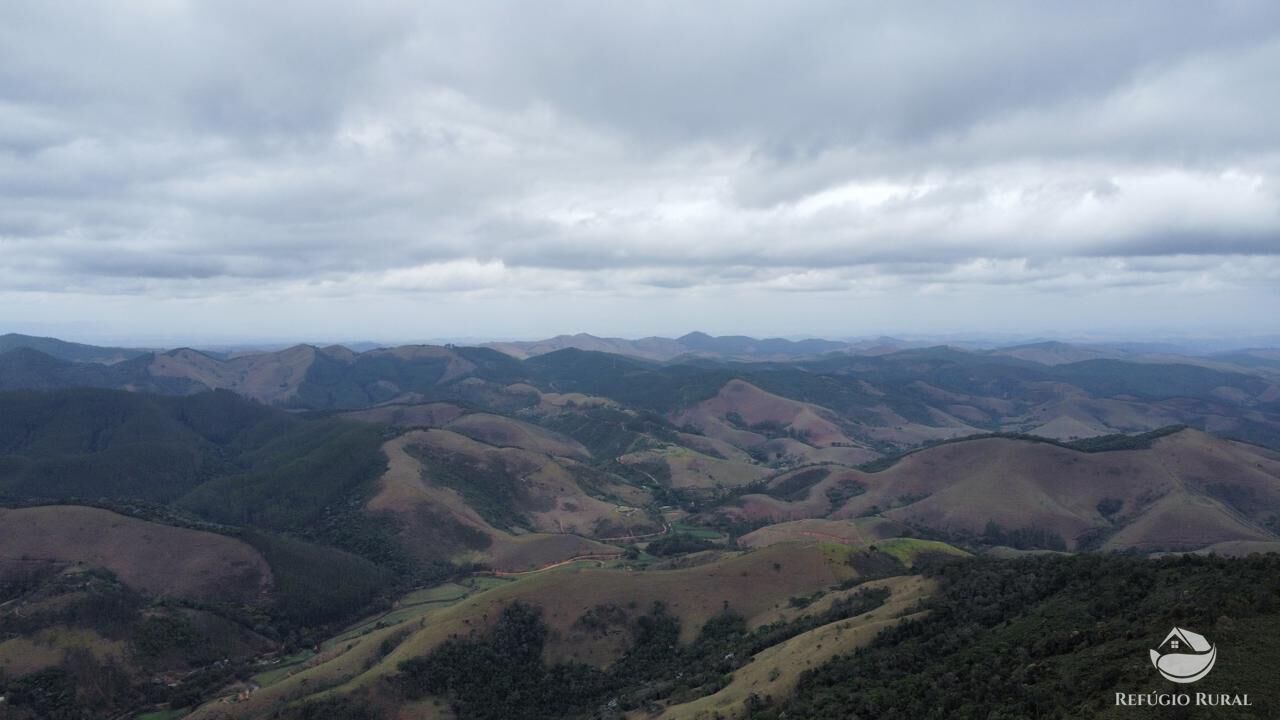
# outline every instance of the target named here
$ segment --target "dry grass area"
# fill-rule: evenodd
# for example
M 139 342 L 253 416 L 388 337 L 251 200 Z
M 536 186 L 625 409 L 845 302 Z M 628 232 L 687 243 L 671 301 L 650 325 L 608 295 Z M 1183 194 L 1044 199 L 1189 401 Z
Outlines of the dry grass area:
M 615 546 L 574 535 L 533 533 L 522 535 L 509 535 L 500 539 L 487 553 L 488 564 L 497 570 L 515 572 L 525 572 L 541 568 L 570 559 L 585 556 L 614 556 L 622 552 Z
M 738 544 L 745 547 L 765 547 L 785 542 L 833 542 L 847 544 L 865 545 L 867 541 L 859 529 L 855 520 L 804 519 L 766 526 L 743 536 L 738 540 Z
M 989 520 L 1007 528 L 1039 527 L 1061 534 L 1070 545 L 1087 532 L 1118 528 L 1110 543 L 1117 547 L 1190 549 L 1228 540 L 1255 540 L 1273 537 L 1258 525 L 1266 509 L 1280 505 L 1280 463 L 1248 446 L 1219 439 L 1197 431 L 1185 430 L 1158 440 L 1152 449 L 1095 453 L 1083 453 L 1046 444 L 1004 439 L 987 439 L 949 444 L 912 454 L 885 471 L 860 477 L 868 492 L 850 499 L 833 517 L 858 517 L 879 508 L 887 518 L 950 532 L 981 533 Z M 1109 518 L 1102 515 L 1097 505 L 1108 497 L 1122 502 L 1120 510 Z
M 546 456 L 515 448 L 496 448 L 446 430 L 425 430 L 409 432 L 383 444 L 389 467 L 380 481 L 379 491 L 367 504 L 368 511 L 393 513 L 400 521 L 404 546 L 420 558 L 484 562 L 499 570 L 528 570 L 581 555 L 619 552 L 615 547 L 581 536 L 592 533 L 598 522 L 605 521 L 610 528 L 650 529 L 653 525 L 643 513 L 633 512 L 590 496 L 580 488 L 566 466 Z M 477 462 L 491 462 L 495 456 L 513 467 L 525 466 L 529 472 L 519 478 L 528 504 L 521 508 L 540 532 L 517 534 L 496 528 L 469 506 L 459 492 L 424 480 L 422 464 L 406 450 L 414 444 L 474 457 Z
M 670 720 L 709 720 L 722 717 L 738 717 L 744 714 L 748 698 L 752 695 L 780 699 L 790 695 L 803 671 L 818 667 L 836 655 L 850 652 L 871 642 L 880 631 L 917 616 L 910 612 L 920 600 L 928 596 L 934 589 L 930 581 L 916 575 L 869 582 L 862 587 L 886 587 L 892 592 L 885 605 L 867 613 L 819 627 L 758 653 L 749 664 L 737 670 L 728 686 L 713 694 L 688 703 L 667 707 L 659 717 Z
M 573 409 L 595 407 L 618 407 L 617 402 L 608 398 L 580 393 L 566 393 L 544 392 L 534 386 L 527 383 L 515 383 L 502 388 L 506 393 L 519 396 L 534 396 L 538 402 L 531 410 L 535 415 L 552 415 L 568 409 Z
M 1119 432 L 1141 432 L 1181 422 L 1178 414 L 1157 404 L 1117 399 L 1093 398 L 1070 386 L 1058 383 L 1047 383 L 1044 389 L 1058 395 L 1056 399 L 1039 404 L 1024 416 L 1009 416 L 1004 419 L 1004 426 L 1010 430 L 1027 432 L 1041 436 L 1062 439 L 1083 438 Z
M 483 443 L 499 447 L 512 447 L 553 456 L 572 458 L 576 460 L 590 460 L 590 452 L 575 440 L 534 425 L 510 418 L 486 413 L 475 413 L 460 417 L 448 424 L 448 429 Z
M 155 377 L 185 378 L 215 389 L 227 389 L 269 404 L 277 404 L 295 397 L 319 355 L 346 365 L 357 361 L 357 355 L 345 347 L 335 346 L 320 349 L 307 345 L 299 345 L 281 351 L 247 353 L 222 360 L 188 348 L 155 355 L 147 370 Z M 434 360 L 443 361 L 444 370 L 437 383 L 448 383 L 467 376 L 477 369 L 474 364 L 449 348 L 433 346 L 419 345 L 377 349 L 361 354 L 358 358 L 376 361 L 380 356 L 409 361 Z M 408 393 L 398 393 L 398 401 L 412 401 L 415 395 Z M 394 384 L 384 381 L 387 390 L 400 391 Z
M 341 417 L 353 420 L 378 423 L 404 428 L 441 427 L 463 415 L 465 411 L 459 406 L 447 403 L 438 402 L 409 405 L 385 405 L 363 410 L 341 413 Z
M 944 440 L 975 434 L 979 434 L 983 431 L 969 424 L 960 418 L 946 414 L 936 409 L 930 409 L 933 424 L 925 424 L 914 422 L 903 417 L 889 407 L 881 405 L 870 409 L 874 419 L 868 421 L 861 429 L 866 438 L 878 442 L 886 442 L 901 447 L 914 447 L 928 442 Z
M 749 464 L 754 461 L 747 452 L 736 446 L 722 440 L 702 435 L 698 435 L 680 432 L 677 436 L 680 444 L 691 449 L 703 454 L 739 463 Z
M 1192 550 L 1230 541 L 1257 542 L 1280 540 L 1265 524 L 1280 502 L 1280 461 L 1274 453 L 1189 429 L 1157 440 L 1151 449 L 1085 453 L 1044 443 L 995 438 L 950 443 L 910 454 L 885 471 L 870 473 L 830 466 L 830 475 L 804 493 L 793 493 L 785 499 L 761 494 L 745 495 L 715 512 L 735 520 L 782 523 L 813 518 L 844 520 L 873 516 L 950 533 L 981 535 L 990 521 L 1007 530 L 1037 528 L 1060 534 L 1070 548 L 1093 532 L 1108 534 L 1107 548 L 1146 550 Z M 833 510 L 827 494 L 842 483 L 855 483 L 866 489 Z M 779 526 L 757 535 L 764 542 L 787 535 L 790 526 Z M 784 488 L 787 480 L 808 467 L 770 479 L 770 488 Z M 1105 517 L 1098 506 L 1104 500 L 1119 501 L 1119 511 Z
M 731 505 L 718 509 L 716 513 L 736 520 L 752 522 L 766 521 L 777 523 L 810 518 L 823 518 L 833 511 L 832 497 L 841 497 L 842 488 L 851 483 L 860 485 L 865 474 L 848 467 L 828 464 L 802 467 L 771 477 L 768 483 L 771 492 L 778 496 L 760 493 L 743 495 Z M 787 490 L 789 484 L 796 481 L 797 476 L 814 472 L 825 472 L 826 476 L 805 490 Z
M 789 466 L 820 463 L 831 463 L 849 466 L 855 466 L 882 457 L 878 452 L 865 447 L 856 447 L 834 446 L 814 447 L 790 438 L 774 438 L 757 447 L 771 459 L 780 461 Z
M 222 361 L 191 349 L 180 349 L 169 353 L 157 354 L 148 369 L 153 376 L 186 378 L 216 389 L 227 389 L 259 400 L 269 404 L 280 402 L 294 396 L 319 352 L 313 346 L 300 345 L 282 351 L 244 355 Z
M 679 413 L 675 418 L 676 425 L 688 423 L 700 428 L 707 435 L 741 447 L 748 447 L 764 441 L 764 436 L 737 430 L 727 418 L 735 413 L 748 426 L 772 423 L 805 438 L 805 442 L 815 447 L 855 444 L 840 429 L 838 416 L 830 410 L 819 406 L 793 400 L 767 392 L 742 380 L 730 380 L 716 396 Z
M 789 545 L 721 557 L 717 562 L 676 570 L 643 572 L 617 568 L 566 567 L 520 578 L 515 582 L 460 603 L 436 618 L 437 625 L 407 641 L 390 661 L 421 654 L 452 633 L 467 633 L 471 628 L 486 626 L 497 618 L 503 606 L 517 599 L 541 607 L 553 634 L 547 650 L 549 660 L 577 660 L 602 666 L 617 658 L 625 646 L 625 638 L 618 635 L 599 635 L 580 631 L 573 626 L 582 615 L 598 605 L 615 605 L 633 616 L 647 613 L 654 602 L 663 602 L 682 622 L 682 641 L 691 641 L 705 622 L 728 605 L 749 619 L 783 606 L 790 597 L 809 593 L 854 576 L 843 555 L 826 553 L 821 548 Z
M 918 446 L 923 443 L 983 433 L 995 425 L 1005 432 L 1022 432 L 1063 440 L 1092 437 L 1106 434 L 1142 432 L 1184 422 L 1203 423 L 1210 431 L 1229 434 L 1238 428 L 1239 419 L 1235 410 L 1217 414 L 1202 408 L 1190 408 L 1181 400 L 1153 401 L 1119 397 L 1095 397 L 1071 384 L 1055 381 L 1028 383 L 1028 394 L 1038 399 L 1030 408 L 1002 398 L 951 392 L 918 380 L 910 387 L 928 401 L 929 422 L 903 417 L 886 404 L 868 408 L 855 434 L 857 439 L 891 443 L 902 448 Z M 1267 402 L 1263 398 L 1280 392 L 1273 386 L 1257 398 L 1249 398 L 1234 390 L 1223 388 L 1217 394 L 1225 404 L 1236 407 L 1253 402 Z M 865 382 L 862 388 L 872 395 L 884 394 Z
M 1256 542 L 1277 541 L 1275 537 L 1261 528 L 1240 518 L 1220 502 L 1208 497 L 1181 493 L 1172 493 L 1155 502 L 1144 512 L 1110 538 L 1104 546 L 1104 550 L 1188 550 L 1231 542 Z
M 902 527 L 895 523 L 879 518 L 859 518 L 855 520 L 805 519 L 769 525 L 738 538 L 738 545 L 746 547 L 765 547 L 785 542 L 833 542 L 852 545 L 867 545 L 891 535 L 883 534 L 886 530 L 891 532 Z
M 121 662 L 128 656 L 125 642 L 107 639 L 90 629 L 55 627 L 41 630 L 31 635 L 15 637 L 0 642 L 0 673 L 11 678 L 18 677 L 59 665 L 69 650 L 80 648 L 88 649 L 99 661 Z
M 697 488 L 702 489 L 731 488 L 749 484 L 767 476 L 772 472 L 768 467 L 721 459 L 700 453 L 688 448 L 671 446 L 661 449 L 631 453 L 618 458 L 619 463 L 628 464 L 658 462 L 666 465 L 670 473 L 670 486 L 678 488 Z
M 354 688 L 352 682 L 372 667 L 383 655 L 384 643 L 393 644 L 403 640 L 407 633 L 428 628 L 433 618 L 466 597 L 504 586 L 511 581 L 485 577 L 476 577 L 464 581 L 464 586 L 455 584 L 410 592 L 397 603 L 400 607 L 388 613 L 360 621 L 319 646 L 319 651 L 281 678 L 253 693 L 247 701 L 231 704 L 212 702 L 200 707 L 188 717 L 200 719 L 255 718 L 269 715 L 273 710 L 303 699 L 316 699 Z M 452 717 L 447 704 L 436 705 L 433 699 L 398 707 L 399 718 L 442 719 Z
M 263 599 L 271 584 L 271 570 L 263 557 L 246 543 L 218 534 L 163 525 L 120 515 L 106 510 L 79 506 L 45 506 L 20 509 L 0 509 L 0 554 L 4 560 L 34 559 L 103 567 L 113 572 L 124 584 L 147 594 L 208 601 L 256 602 Z
M 394 671 L 402 660 L 425 654 L 448 638 L 483 630 L 496 621 L 505 606 L 517 600 L 540 607 L 551 632 L 546 654 L 548 661 L 577 660 L 603 666 L 620 656 L 629 640 L 624 634 L 588 632 L 574 624 L 584 614 L 598 605 L 615 605 L 632 617 L 646 613 L 659 600 L 682 621 L 682 642 L 691 641 L 706 621 L 728 605 L 756 624 L 787 606 L 790 597 L 809 594 L 855 576 L 847 561 L 847 550 L 814 546 L 784 545 L 724 556 L 716 562 L 677 570 L 641 572 L 626 569 L 567 566 L 520 577 L 448 605 L 428 608 L 398 623 L 345 641 L 330 643 L 299 672 L 255 693 L 248 702 L 231 705 L 208 704 L 191 716 L 198 719 L 257 717 L 292 701 L 367 687 Z M 380 657 L 383 641 L 400 637 L 407 629 L 411 633 L 385 657 Z

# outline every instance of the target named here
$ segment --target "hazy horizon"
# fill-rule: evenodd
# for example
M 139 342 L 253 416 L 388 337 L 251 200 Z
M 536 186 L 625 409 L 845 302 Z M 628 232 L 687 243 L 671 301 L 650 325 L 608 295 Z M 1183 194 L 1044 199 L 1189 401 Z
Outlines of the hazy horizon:
M 883 340 L 898 341 L 915 345 L 946 345 L 981 350 L 1048 342 L 1058 342 L 1080 346 L 1154 348 L 1195 355 L 1247 349 L 1280 348 L 1280 334 L 1220 335 L 1195 334 L 1138 336 L 1101 333 L 1084 334 L 982 333 L 926 333 L 894 332 L 854 335 L 814 334 L 775 334 L 744 332 L 706 333 L 715 336 L 745 336 L 757 339 L 784 339 L 794 341 L 818 339 L 855 345 Z M 46 337 L 80 344 L 167 350 L 185 347 L 214 351 L 272 351 L 299 345 L 327 346 L 342 345 L 360 349 L 422 344 L 474 346 L 497 343 L 520 343 L 583 335 L 604 339 L 631 341 L 654 338 L 677 339 L 687 334 L 705 332 L 698 328 L 683 331 L 648 334 L 600 334 L 584 332 L 565 332 L 552 335 L 397 337 L 388 338 L 324 336 L 241 338 L 221 338 L 214 336 L 193 336 L 175 339 L 141 336 L 96 336 L 62 335 L 38 331 L 26 332 L 0 326 L 0 336 L 10 332 L 36 337 Z

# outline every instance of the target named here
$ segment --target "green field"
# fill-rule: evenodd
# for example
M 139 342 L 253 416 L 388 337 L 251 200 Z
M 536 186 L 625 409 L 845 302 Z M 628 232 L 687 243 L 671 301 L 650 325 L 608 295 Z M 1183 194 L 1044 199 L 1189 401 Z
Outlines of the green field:
M 186 714 L 186 710 L 171 710 L 161 710 L 144 713 L 135 716 L 134 720 L 176 720 Z
M 693 525 L 682 523 L 673 523 L 671 526 L 671 532 L 711 540 L 724 540 L 727 536 L 719 531 L 703 526 Z
M 474 576 L 457 581 L 411 591 L 398 600 L 395 608 L 376 616 L 362 620 L 345 631 L 323 643 L 321 648 L 328 649 L 380 628 L 398 624 L 422 616 L 431 610 L 447 607 L 480 592 L 508 584 L 511 580 L 490 576 Z
M 958 556 L 968 555 L 969 554 L 952 546 L 941 542 L 911 538 L 892 538 L 878 541 L 874 544 L 877 549 L 898 559 L 907 567 L 911 567 L 919 556 L 925 553 L 941 553 Z
M 267 687 L 281 680 L 316 654 L 310 650 L 304 650 L 298 653 L 282 658 L 279 664 L 272 666 L 270 670 L 265 671 L 254 676 L 253 681 L 261 687 Z

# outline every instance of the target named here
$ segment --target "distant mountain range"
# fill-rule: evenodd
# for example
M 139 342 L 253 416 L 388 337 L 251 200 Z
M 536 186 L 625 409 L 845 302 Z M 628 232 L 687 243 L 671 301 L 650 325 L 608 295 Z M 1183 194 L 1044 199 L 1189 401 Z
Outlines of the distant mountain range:
M 738 381 L 778 399 L 761 402 L 809 404 L 850 443 L 879 451 L 980 432 L 1029 432 L 1064 439 L 1119 432 L 1147 431 L 1174 422 L 1267 444 L 1280 435 L 1280 352 L 1264 349 L 1211 357 L 1155 355 L 1050 342 L 979 351 L 944 347 L 896 349 L 889 339 L 858 346 L 826 340 L 751 339 L 694 333 L 675 339 L 651 338 L 633 341 L 578 335 L 519 346 L 476 347 L 413 345 L 356 352 L 346 347 L 300 345 L 277 351 L 221 356 L 187 348 L 158 352 L 81 345 L 45 338 L 6 336 L 8 344 L 28 343 L 0 353 L 0 390 L 98 387 L 177 395 L 225 389 L 270 405 L 299 410 L 344 410 L 445 401 L 511 413 L 531 401 L 527 392 L 583 394 L 661 413 L 677 424 Z M 719 417 L 702 431 L 719 438 L 749 429 Z M 748 421 L 794 425 L 785 414 Z M 762 444 L 770 434 L 754 433 Z
M 660 362 L 701 358 L 750 362 L 782 362 L 820 357 L 827 354 L 874 355 L 945 345 L 970 352 L 1012 357 L 1050 365 L 1093 359 L 1121 359 L 1135 362 L 1186 363 L 1246 371 L 1280 371 L 1280 347 L 1236 348 L 1209 352 L 1205 341 L 1191 344 L 1118 342 L 1083 343 L 1052 340 L 1007 344 L 989 341 L 906 339 L 889 336 L 841 340 L 819 339 L 757 338 L 746 336 L 714 336 L 701 332 L 692 332 L 676 338 L 654 336 L 637 339 L 601 337 L 585 333 L 557 336 L 541 340 L 480 342 L 468 344 L 436 342 L 437 347 L 480 347 L 493 349 L 521 360 L 566 349 L 601 352 Z M 61 360 L 113 364 L 164 350 L 155 348 L 110 347 L 70 342 L 55 338 L 10 333 L 0 336 L 0 353 L 22 348 L 36 350 Z M 197 346 L 199 353 L 220 360 L 285 352 L 297 346 L 278 345 Z M 396 347 L 425 347 L 421 345 L 391 346 L 364 341 L 326 346 L 338 352 L 359 354 Z
M 648 337 L 639 339 L 603 338 L 588 334 L 562 335 L 539 341 L 486 343 L 482 345 L 522 359 L 570 348 L 622 355 L 660 362 L 697 358 L 751 362 L 781 362 L 814 358 L 829 354 L 876 355 L 934 346 L 939 343 L 883 336 L 877 338 L 842 341 L 819 339 L 792 340 L 781 338 L 758 339 L 744 336 L 712 336 L 699 331 L 678 338 Z M 976 343 L 960 343 L 953 346 L 970 352 L 1012 357 L 1048 365 L 1055 365 L 1093 359 L 1120 359 L 1136 362 L 1159 363 L 1183 363 L 1247 371 L 1280 371 L 1280 350 L 1267 348 L 1211 353 L 1190 353 L 1170 344 L 1144 343 L 1116 343 L 1084 344 L 1055 341 L 1042 341 L 989 348 Z
M 815 356 L 827 353 L 849 351 L 851 347 L 849 343 L 815 339 L 797 341 L 780 338 L 759 339 L 743 336 L 724 336 L 716 337 L 700 332 L 693 332 L 677 338 L 649 337 L 636 340 L 616 338 L 602 338 L 587 334 L 563 335 L 540 341 L 487 343 L 483 345 L 522 359 L 569 348 L 612 353 L 658 361 L 666 361 L 685 356 L 746 360 L 784 360 Z
M 111 364 L 148 354 L 151 350 L 136 348 L 104 347 L 64 341 L 56 338 L 34 336 L 12 333 L 0 335 L 0 353 L 22 348 L 36 350 L 59 359 L 76 362 L 87 362 Z

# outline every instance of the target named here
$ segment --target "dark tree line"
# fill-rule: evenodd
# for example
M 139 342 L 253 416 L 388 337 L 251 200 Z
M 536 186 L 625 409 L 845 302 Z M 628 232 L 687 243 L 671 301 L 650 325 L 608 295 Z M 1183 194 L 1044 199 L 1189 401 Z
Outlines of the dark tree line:
M 928 603 L 929 615 L 884 632 L 866 649 L 840 657 L 803 676 L 794 698 L 781 705 L 756 709 L 755 718 L 955 719 L 1092 717 L 1111 707 L 1114 691 L 1172 691 L 1152 670 L 1146 654 L 1172 626 L 1194 628 L 1229 649 L 1235 659 L 1223 662 L 1195 689 L 1250 692 L 1254 707 L 1194 717 L 1272 717 L 1280 707 L 1280 687 L 1269 670 L 1280 657 L 1272 639 L 1280 626 L 1280 555 L 1259 556 L 1238 560 L 1187 556 L 1158 560 L 1124 556 L 1038 556 L 1015 561 L 980 559 L 938 566 L 929 572 L 941 585 L 940 593 Z M 1169 717 L 1136 710 L 1125 717 Z

